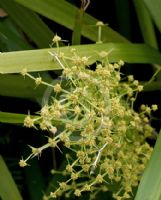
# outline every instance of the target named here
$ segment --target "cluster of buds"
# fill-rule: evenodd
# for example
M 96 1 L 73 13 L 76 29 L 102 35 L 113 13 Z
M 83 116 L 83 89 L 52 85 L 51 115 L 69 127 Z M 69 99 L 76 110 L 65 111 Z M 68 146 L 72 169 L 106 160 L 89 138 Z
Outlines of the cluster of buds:
M 50 147 L 60 149 L 60 142 L 73 153 L 68 153 L 66 165 L 60 172 L 64 178 L 63 182 L 57 183 L 57 188 L 45 197 L 44 199 L 56 198 L 62 195 L 69 198 L 72 194 L 79 198 L 84 192 L 89 192 L 89 199 L 91 199 L 100 192 L 112 191 L 113 197 L 118 200 L 129 199 L 133 194 L 133 189 L 137 186 L 147 162 L 151 155 L 152 149 L 146 141 L 146 138 L 152 135 L 154 131 L 149 122 L 151 112 L 157 110 L 157 106 L 153 104 L 151 108 L 142 104 L 140 113 L 136 113 L 133 108 L 133 104 L 138 92 L 143 91 L 143 86 L 131 75 L 127 77 L 126 82 L 121 80 L 123 75 L 120 74 L 120 69 L 124 62 L 120 61 L 114 64 L 108 63 L 108 52 L 103 51 L 99 53 L 100 59 L 95 70 L 90 70 L 88 64 L 88 60 L 85 56 L 81 57 L 72 49 L 70 58 L 66 57 L 64 58 L 56 57 L 55 62 L 59 62 L 63 69 L 60 79 L 60 83 L 53 85 L 44 82 L 42 79 L 33 77 L 24 70 L 22 74 L 30 77 L 35 80 L 36 85 L 44 84 L 52 87 L 55 94 L 52 98 L 51 104 L 43 106 L 38 116 L 33 118 L 29 114 L 24 121 L 24 126 L 38 128 L 49 131 L 51 133 L 47 143 L 38 148 L 31 147 L 31 155 L 25 159 L 21 159 L 19 163 L 21 167 L 25 167 L 29 159 L 40 155 L 43 150 Z M 57 36 L 53 41 L 57 43 L 62 39 Z M 50 53 L 51 56 L 58 55 L 55 53 Z

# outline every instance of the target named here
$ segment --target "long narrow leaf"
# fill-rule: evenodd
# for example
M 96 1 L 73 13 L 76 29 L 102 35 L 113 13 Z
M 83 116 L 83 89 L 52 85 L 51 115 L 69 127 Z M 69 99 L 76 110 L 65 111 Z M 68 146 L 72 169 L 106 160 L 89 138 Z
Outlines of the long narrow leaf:
M 0 158 L 0 196 L 2 199 L 3 200 L 22 200 L 22 198 L 14 181 L 1 155 Z
M 158 48 L 155 32 L 154 27 L 154 23 L 153 25 L 152 19 L 148 10 L 147 7 L 146 7 L 144 2 L 139 0 L 135 0 L 133 1 L 135 6 L 136 11 L 140 26 L 143 37 L 146 44 L 148 44 L 153 47 L 157 49 Z
M 135 200 L 160 200 L 161 198 L 161 155 L 161 132 L 160 130 L 159 136 L 156 143 L 152 156 L 149 163 L 148 164 L 147 168 L 146 168 L 141 180 L 141 182 L 139 186 Z
M 25 40 L 20 37 L 15 30 L 15 28 L 13 31 L 12 25 L 7 18 L 6 19 L 0 20 L 0 30 L 1 42 L 5 44 L 6 48 L 2 49 L 4 48 L 2 46 L 1 51 L 8 51 L 23 50 L 32 49 L 32 48 Z
M 161 91 L 161 81 L 152 81 L 151 83 L 147 84 L 145 83 L 143 83 L 143 86 L 145 84 L 144 89 L 144 91 L 157 91 L 155 90 L 160 91 Z
M 51 30 L 45 24 L 36 13 L 33 12 L 29 9 L 22 6 L 11 0 L 3 1 L 5 0 L 0 0 L 0 5 L 10 16 L 21 28 L 37 45 L 37 46 L 41 48 L 48 47 L 53 36 L 53 34 Z
M 144 63 L 161 64 L 161 54 L 156 50 L 148 46 L 141 44 L 127 44 L 123 43 L 119 44 L 115 43 L 109 43 L 105 44 L 97 44 L 85 45 L 73 46 L 78 51 L 80 56 L 85 56 L 89 57 L 89 64 L 91 64 L 97 60 L 99 60 L 99 56 L 98 52 L 103 51 L 111 52 L 108 57 L 110 62 L 116 62 L 121 59 L 129 63 Z M 0 56 L 0 73 L 17 73 L 21 72 L 23 68 L 27 68 L 28 72 L 35 71 L 58 70 L 62 69 L 61 65 L 49 54 L 49 50 L 51 53 L 57 51 L 54 47 L 53 49 L 49 49 L 33 50 L 17 52 L 1 53 Z M 64 52 L 66 55 L 70 55 L 69 52 L 71 47 L 60 47 L 60 51 Z
M 38 100 L 43 98 L 43 95 L 46 89 L 47 89 L 46 86 L 40 85 L 39 87 L 35 87 L 35 85 L 34 81 L 27 77 L 25 77 L 25 78 L 20 75 L 14 74 L 8 74 L 2 75 L 1 73 L 0 78 L 0 95 L 10 97 L 24 98 L 27 99 L 34 101 L 38 101 Z M 42 79 L 50 83 L 52 83 L 56 80 L 53 80 L 50 76 L 46 77 L 45 78 L 43 73 L 41 73 L 41 75 Z M 39 76 L 39 74 L 36 75 Z
M 2 112 L 0 110 L 0 122 L 5 123 L 21 124 L 23 124 L 24 120 L 26 116 L 27 115 L 14 113 Z
M 78 8 L 77 8 L 66 1 L 62 0 L 47 0 L 43 1 L 37 0 L 14 0 L 17 2 L 31 9 L 56 22 L 72 30 L 74 29 L 75 16 L 78 11 Z M 83 20 L 82 35 L 94 41 L 97 41 L 97 28 L 98 27 L 94 26 L 98 20 L 91 16 L 87 14 L 85 14 Z M 115 31 L 108 27 L 104 27 L 102 33 L 102 41 L 105 42 L 127 42 L 129 41 Z
M 161 17 L 161 1 L 159 0 L 143 0 L 145 4 L 149 10 L 157 26 L 161 33 L 161 19 L 160 21 Z
M 24 122 L 24 120 L 27 115 L 27 113 L 25 114 L 13 113 L 5 112 L 1 112 L 0 110 L 0 122 L 4 123 L 17 124 L 23 124 Z M 54 121 L 55 125 L 59 125 L 63 123 L 62 122 L 57 120 L 56 118 Z M 31 115 L 31 118 L 35 118 L 38 116 L 36 115 Z M 36 121 L 35 123 L 37 123 Z
M 84 12 L 83 8 L 80 8 L 78 11 L 78 12 L 75 17 L 75 21 L 72 35 L 72 45 L 79 45 L 81 42 L 81 35 L 82 27 L 82 23 Z

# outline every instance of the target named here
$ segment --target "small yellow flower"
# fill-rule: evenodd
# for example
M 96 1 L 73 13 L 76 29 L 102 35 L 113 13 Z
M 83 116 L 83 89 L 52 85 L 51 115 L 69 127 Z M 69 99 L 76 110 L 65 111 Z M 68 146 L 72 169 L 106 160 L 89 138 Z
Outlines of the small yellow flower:
M 28 166 L 27 165 L 26 160 L 22 159 L 19 161 L 19 166 L 22 167 Z
M 57 196 L 55 192 L 51 192 L 50 195 L 51 198 L 57 198 Z
M 24 120 L 24 126 L 29 128 L 34 127 L 34 121 L 30 116 L 29 114 Z
M 78 178 L 78 174 L 73 172 L 72 171 L 71 178 L 73 180 L 77 180 Z
M 90 191 L 91 190 L 91 186 L 87 184 L 86 184 L 83 189 L 85 191 Z
M 138 85 L 138 90 L 139 92 L 143 91 L 143 86 L 142 85 Z
M 98 183 L 102 183 L 103 181 L 104 180 L 102 175 L 100 174 L 98 174 L 96 178 L 96 180 Z
M 74 111 L 75 114 L 80 114 L 81 110 L 79 106 L 75 106 Z
M 21 75 L 25 76 L 27 73 L 27 68 L 23 68 L 21 72 Z
M 48 140 L 48 144 L 49 143 L 51 147 L 56 147 L 57 146 L 57 142 L 56 142 L 55 138 L 50 138 L 49 136 Z
M 143 103 L 140 108 L 141 108 L 142 111 L 145 111 L 146 109 L 146 107 Z
M 40 148 L 36 148 L 29 145 L 29 146 L 31 149 L 33 156 L 39 156 L 41 153 L 41 149 Z
M 73 171 L 73 167 L 72 166 L 68 164 L 66 167 L 66 171 L 68 172 L 72 172 Z
M 65 182 L 61 182 L 60 184 L 59 182 L 59 185 L 62 190 L 66 190 L 68 186 L 67 185 Z
M 129 83 L 130 82 L 134 81 L 134 76 L 133 75 L 129 75 L 128 78 Z
M 154 111 L 158 110 L 158 106 L 155 104 L 154 103 L 151 107 L 153 111 Z
M 42 78 L 40 77 L 36 78 L 35 79 L 36 86 L 40 85 L 41 83 L 42 85 Z
M 53 132 L 54 136 L 57 131 L 57 128 L 55 126 L 51 126 L 51 128 L 49 129 L 52 134 Z
M 61 41 L 61 37 L 56 34 L 52 40 L 54 43 L 57 43 Z
M 82 168 L 84 172 L 88 172 L 90 168 L 90 165 L 86 164 L 85 163 L 82 167 Z
M 102 21 L 98 21 L 96 24 L 96 26 L 104 26 L 104 23 Z
M 125 65 L 124 64 L 124 61 L 120 60 L 119 60 L 118 64 L 121 66 Z
M 134 80 L 133 83 L 133 85 L 138 86 L 139 85 L 139 81 L 138 80 Z
M 81 191 L 78 189 L 76 189 L 74 193 L 76 197 L 77 195 L 78 197 L 81 196 Z
M 60 83 L 59 85 L 58 83 L 53 86 L 55 92 L 57 93 L 61 92 L 62 88 L 61 89 Z

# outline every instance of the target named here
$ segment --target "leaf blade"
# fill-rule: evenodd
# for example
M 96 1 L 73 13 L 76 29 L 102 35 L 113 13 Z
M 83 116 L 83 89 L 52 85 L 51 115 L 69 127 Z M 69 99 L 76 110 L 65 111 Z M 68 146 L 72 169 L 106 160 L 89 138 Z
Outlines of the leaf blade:
M 31 9 L 48 18 L 72 30 L 73 30 L 75 20 L 75 16 L 78 11 L 78 8 L 77 8 L 71 4 L 63 0 L 58 0 L 60 1 L 54 0 L 48 0 L 44 1 L 34 0 L 35 1 L 29 0 L 27 1 L 23 0 L 14 0 L 17 2 Z M 94 41 L 97 41 L 97 27 L 95 26 L 97 21 L 100 21 L 85 13 L 84 16 L 83 20 L 82 35 Z M 115 31 L 113 30 L 109 27 L 104 27 L 102 33 L 102 41 L 105 42 L 128 42 L 128 40 Z
M 145 5 L 146 5 L 150 12 L 152 17 L 154 20 L 156 25 L 160 31 L 161 33 L 161 19 L 160 21 L 161 15 L 161 1 L 159 0 L 154 0 L 156 1 L 152 0 L 144 0 Z
M 22 75 L 18 74 L 6 74 L 4 75 L 0 74 L 0 86 L 1 84 L 0 91 L 0 95 L 10 97 L 15 97 L 19 98 L 28 99 L 32 101 L 38 101 L 39 103 L 39 99 L 42 99 L 45 92 L 47 88 L 46 86 L 42 85 L 36 88 L 35 87 L 35 82 L 29 78 L 27 77 L 22 77 Z M 43 80 L 49 82 L 49 83 L 53 83 L 55 82 L 50 76 L 46 77 L 45 78 L 43 73 L 40 74 Z
M 50 43 L 53 36 L 53 34 L 52 32 L 47 26 L 40 18 L 38 15 L 29 9 L 24 7 L 21 5 L 11 0 L 7 0 L 7 1 L 0 0 L 0 4 L 2 7 L 10 16 L 15 22 L 15 23 L 19 25 L 22 29 L 37 45 L 40 48 L 48 47 Z
M 67 55 L 69 55 L 70 49 L 74 47 L 80 56 L 85 56 L 89 57 L 89 64 L 91 64 L 97 60 L 99 60 L 98 52 L 102 51 L 106 51 L 108 52 L 112 50 L 108 57 L 109 62 L 116 62 L 121 59 L 128 63 L 144 63 L 157 64 L 161 65 L 161 54 L 155 49 L 143 44 L 135 44 L 115 43 L 109 43 L 105 44 L 98 44 L 82 45 L 67 47 L 60 47 L 60 51 L 64 52 Z M 46 49 L 34 50 L 14 52 L 2 53 L 0 55 L 0 73 L 4 74 L 11 73 L 20 73 L 24 67 L 30 72 L 37 71 L 56 70 L 60 70 L 62 69 L 58 62 L 54 61 L 49 52 L 58 50 L 54 48 L 53 49 L 49 48 L 51 49 Z
M 137 15 L 141 30 L 145 43 L 148 44 L 153 47 L 157 49 L 158 49 L 158 45 L 157 43 L 154 27 L 154 23 L 153 25 L 152 19 L 148 10 L 147 7 L 146 7 L 144 2 L 139 0 L 133 0 L 134 4 Z
M 22 200 L 22 198 L 14 181 L 1 155 L 0 156 L 0 178 L 1 176 L 0 181 L 0 196 L 1 196 L 3 200 L 10 200 L 8 199 L 17 200 Z
M 25 114 L 21 114 L 15 113 L 4 112 L 0 111 L 0 122 L 5 123 L 19 124 L 23 124 L 24 120 L 26 116 Z
M 161 156 L 160 158 L 161 150 L 161 129 L 153 152 L 150 160 L 147 167 L 146 168 L 142 177 L 141 182 L 139 185 L 139 187 L 136 195 L 135 200 L 160 200 L 161 198 L 161 189 L 160 191 L 161 185 L 161 167 L 160 169 L 161 163 Z
M 0 33 L 1 43 L 4 43 L 5 47 L 6 48 L 0 47 L 2 52 L 7 51 L 23 50 L 32 49 L 32 46 L 25 41 L 15 27 L 12 21 L 8 18 L 3 18 L 5 19 L 0 19 Z

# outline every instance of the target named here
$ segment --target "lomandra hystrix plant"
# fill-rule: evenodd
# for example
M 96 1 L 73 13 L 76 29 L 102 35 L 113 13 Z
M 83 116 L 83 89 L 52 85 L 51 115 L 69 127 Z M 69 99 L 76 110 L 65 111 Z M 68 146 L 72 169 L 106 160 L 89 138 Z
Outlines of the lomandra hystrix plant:
M 55 191 L 51 191 L 50 196 L 44 196 L 44 200 L 55 198 L 63 195 L 70 198 L 73 194 L 77 197 L 81 196 L 84 192 L 89 193 L 89 199 L 95 199 L 97 194 L 100 192 L 112 191 L 114 198 L 118 200 L 127 199 L 133 197 L 133 189 L 137 186 L 147 162 L 151 155 L 152 149 L 146 141 L 146 138 L 152 135 L 154 131 L 149 122 L 150 118 L 151 112 L 157 110 L 157 105 L 148 106 L 142 105 L 139 113 L 135 112 L 133 108 L 133 104 L 138 93 L 144 89 L 132 75 L 126 76 L 120 73 L 120 68 L 125 64 L 121 59 L 118 63 L 112 64 L 108 62 L 108 52 L 104 51 L 98 53 L 100 62 L 96 62 L 96 69 L 92 71 L 88 65 L 89 58 L 85 56 L 81 57 L 75 49 L 69 47 L 70 55 L 65 55 L 60 51 L 59 44 L 61 37 L 55 36 L 53 41 L 57 46 L 57 50 L 48 53 L 54 58 L 53 62 L 58 62 L 62 68 L 62 73 L 60 76 L 60 81 L 54 85 L 44 82 L 41 77 L 36 78 L 29 74 L 25 68 L 22 72 L 22 76 L 28 76 L 34 80 L 37 86 L 43 84 L 53 88 L 55 95 L 52 96 L 52 102 L 43 106 L 38 116 L 33 118 L 29 114 L 24 121 L 24 126 L 38 128 L 49 131 L 50 135 L 47 143 L 40 147 L 31 147 L 31 154 L 25 159 L 21 159 L 19 163 L 21 167 L 26 167 L 29 159 L 40 156 L 42 151 L 50 147 L 57 148 L 61 151 L 60 144 L 69 150 L 66 156 L 67 159 L 65 167 L 59 172 L 64 178 L 63 182 L 58 182 Z

